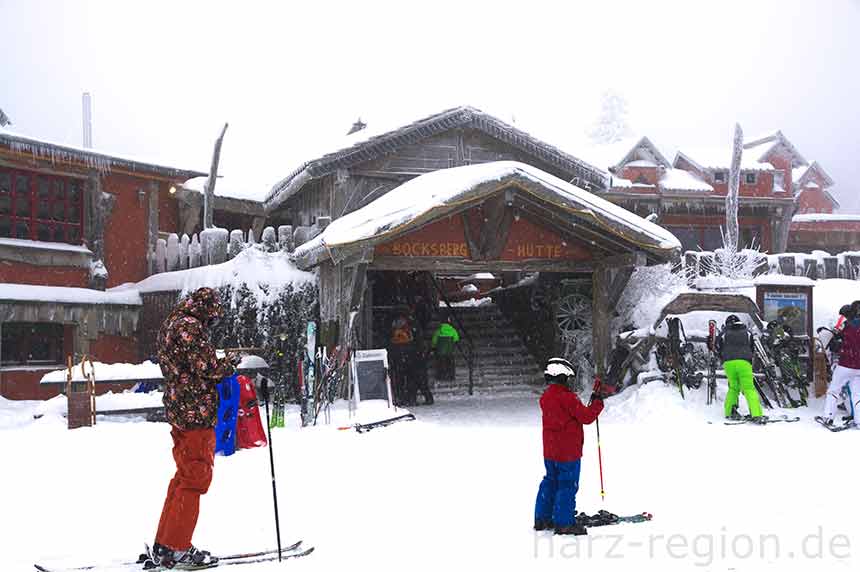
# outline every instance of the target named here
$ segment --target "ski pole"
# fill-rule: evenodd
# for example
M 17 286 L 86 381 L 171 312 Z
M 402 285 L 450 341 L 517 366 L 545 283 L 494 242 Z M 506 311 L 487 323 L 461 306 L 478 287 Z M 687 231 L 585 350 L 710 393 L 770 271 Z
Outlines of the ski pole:
M 597 438 L 598 459 L 599 463 L 600 487 L 601 500 L 605 502 L 605 495 L 602 462 L 601 445 L 599 425 L 599 419 L 595 419 Z
M 599 418 L 595 418 L 595 422 L 597 437 L 597 443 L 599 467 L 600 483 L 600 490 L 601 500 L 605 502 L 605 493 L 603 476 L 602 461 L 601 445 L 599 425 Z M 594 393 L 598 391 L 601 385 L 601 380 L 599 376 L 595 376 L 595 381 L 591 398 L 589 400 L 589 406 L 594 398 Z
M 268 443 L 270 462 L 270 470 L 272 483 L 273 501 L 275 520 L 276 536 L 278 552 L 278 562 L 282 561 L 280 531 L 275 472 L 273 456 L 273 446 L 271 430 L 271 425 L 269 421 L 269 390 L 268 385 L 269 381 L 267 377 L 262 377 L 263 382 L 262 387 L 264 396 L 266 417 L 267 423 Z

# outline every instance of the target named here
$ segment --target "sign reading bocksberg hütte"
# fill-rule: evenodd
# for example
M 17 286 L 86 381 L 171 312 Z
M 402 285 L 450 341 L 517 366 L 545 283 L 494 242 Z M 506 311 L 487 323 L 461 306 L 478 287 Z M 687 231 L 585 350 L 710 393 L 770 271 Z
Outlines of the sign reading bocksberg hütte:
M 471 252 L 465 236 L 462 218 L 455 216 L 434 222 L 424 227 L 393 240 L 376 246 L 375 256 L 450 258 L 467 259 L 475 258 Z M 584 247 L 564 241 L 560 236 L 523 218 L 518 218 L 511 222 L 507 238 L 497 259 L 509 261 L 536 260 L 554 260 L 577 261 L 592 259 L 591 253 Z

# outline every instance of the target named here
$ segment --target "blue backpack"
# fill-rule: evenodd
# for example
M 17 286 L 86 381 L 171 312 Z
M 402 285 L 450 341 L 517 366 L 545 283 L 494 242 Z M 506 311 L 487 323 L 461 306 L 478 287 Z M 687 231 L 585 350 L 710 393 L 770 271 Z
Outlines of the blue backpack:
M 216 434 L 216 444 L 215 453 L 226 456 L 232 455 L 236 451 L 238 410 L 240 402 L 240 385 L 237 378 L 237 374 L 222 379 L 217 385 L 219 399 L 217 424 L 215 428 Z

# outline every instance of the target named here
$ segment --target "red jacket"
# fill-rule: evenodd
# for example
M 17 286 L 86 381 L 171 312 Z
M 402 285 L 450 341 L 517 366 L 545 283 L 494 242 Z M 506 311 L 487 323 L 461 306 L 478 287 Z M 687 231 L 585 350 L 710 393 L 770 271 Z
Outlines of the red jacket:
M 584 405 L 575 393 L 563 385 L 552 383 L 545 391 L 540 400 L 543 424 L 543 437 L 544 459 L 559 462 L 570 462 L 582 458 L 583 436 L 583 425 L 592 423 L 603 409 L 603 401 L 595 400 L 588 406 Z
M 843 326 L 842 333 L 843 342 L 840 351 L 838 363 L 841 367 L 860 370 L 860 328 L 853 326 L 851 321 L 846 321 Z

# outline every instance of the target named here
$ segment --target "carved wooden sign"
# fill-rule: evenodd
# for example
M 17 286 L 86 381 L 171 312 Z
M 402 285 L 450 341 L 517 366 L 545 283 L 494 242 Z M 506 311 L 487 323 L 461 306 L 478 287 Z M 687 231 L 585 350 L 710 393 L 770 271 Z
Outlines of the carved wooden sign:
M 505 215 L 487 216 L 486 210 L 477 207 L 461 215 L 449 216 L 375 247 L 375 256 L 438 258 L 453 258 L 465 260 L 493 260 L 512 261 L 535 260 L 586 261 L 593 259 L 590 250 L 578 243 L 569 242 L 555 232 L 509 210 Z

